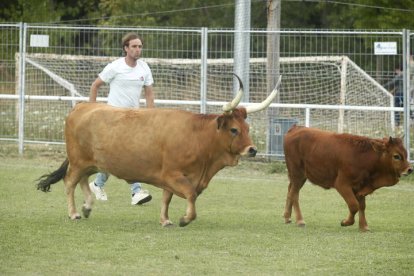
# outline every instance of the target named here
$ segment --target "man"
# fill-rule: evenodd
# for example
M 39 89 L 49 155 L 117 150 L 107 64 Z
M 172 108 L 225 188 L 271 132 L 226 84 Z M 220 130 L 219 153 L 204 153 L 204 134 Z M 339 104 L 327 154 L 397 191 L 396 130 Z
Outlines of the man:
M 397 107 L 402 107 L 404 106 L 403 99 L 403 74 L 402 67 L 403 66 L 399 65 L 395 67 L 395 76 L 389 81 L 385 84 L 384 83 L 384 87 L 388 90 L 393 90 L 394 92 L 394 106 Z M 396 112 L 395 115 L 395 121 L 398 127 L 399 124 L 400 126 L 401 116 L 400 112 Z
M 139 108 L 139 104 L 142 88 L 144 89 L 147 108 L 154 108 L 154 96 L 152 87 L 153 79 L 151 71 L 146 62 L 140 60 L 143 45 L 143 41 L 140 36 L 135 33 L 128 33 L 122 39 L 122 45 L 125 56 L 118 59 L 107 65 L 92 84 L 90 91 L 90 102 L 96 102 L 97 95 L 99 89 L 104 83 L 108 83 L 110 87 L 108 98 L 108 104 L 116 107 L 127 108 Z M 107 200 L 107 196 L 103 188 L 110 174 L 98 172 L 94 182 L 89 183 L 91 190 L 95 195 L 97 200 Z M 132 205 L 140 205 L 151 200 L 152 196 L 147 191 L 143 190 L 140 183 L 133 183 L 131 186 L 132 197 L 131 202 Z

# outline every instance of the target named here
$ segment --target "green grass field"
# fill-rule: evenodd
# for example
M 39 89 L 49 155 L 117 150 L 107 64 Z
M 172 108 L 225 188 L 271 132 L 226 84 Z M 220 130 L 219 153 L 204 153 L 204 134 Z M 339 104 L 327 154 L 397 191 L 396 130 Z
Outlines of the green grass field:
M 109 200 L 105 202 L 96 202 L 90 218 L 74 222 L 67 218 L 66 200 L 62 182 L 53 185 L 50 194 L 35 190 L 35 181 L 39 176 L 56 169 L 63 159 L 62 153 L 57 157 L 46 147 L 36 154 L 26 150 L 26 157 L 21 158 L 0 147 L 0 264 L 0 275 L 230 275 L 413 275 L 414 267 L 414 196 L 413 175 L 393 187 L 380 189 L 367 198 L 367 217 L 371 232 L 360 233 L 357 225 L 345 228 L 340 226 L 340 221 L 347 215 L 347 209 L 344 201 L 335 190 L 324 190 L 310 184 L 305 185 L 301 194 L 302 210 L 308 225 L 304 228 L 284 224 L 282 216 L 287 188 L 287 178 L 283 163 L 266 163 L 242 161 L 239 166 L 222 170 L 213 180 L 197 201 L 198 218 L 186 227 L 163 228 L 158 224 L 160 210 L 161 190 L 146 184 L 154 199 L 146 206 L 130 206 L 129 186 L 119 179 L 111 178 L 106 187 Z M 176 223 L 184 213 L 186 205 L 184 200 L 174 197 L 170 207 L 170 218 Z M 79 188 L 76 195 L 78 209 L 82 204 L 82 196 Z

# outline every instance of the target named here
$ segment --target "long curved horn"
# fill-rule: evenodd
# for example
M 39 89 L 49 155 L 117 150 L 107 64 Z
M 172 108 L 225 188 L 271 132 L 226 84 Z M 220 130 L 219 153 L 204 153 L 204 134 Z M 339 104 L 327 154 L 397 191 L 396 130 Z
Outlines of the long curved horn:
M 234 99 L 230 102 L 222 106 L 224 107 L 222 108 L 224 112 L 229 112 L 236 108 L 239 103 L 240 103 L 241 99 L 243 96 L 243 84 L 240 78 L 235 74 L 233 75 L 238 79 L 239 83 L 239 87 L 240 87 L 238 92 Z
M 276 96 L 279 90 L 278 90 L 281 83 L 281 80 L 282 76 L 280 75 L 277 83 L 274 89 L 271 93 L 267 98 L 267 99 L 260 103 L 260 104 L 248 106 L 247 105 L 246 110 L 247 114 L 257 112 L 262 110 L 268 107 L 274 99 Z

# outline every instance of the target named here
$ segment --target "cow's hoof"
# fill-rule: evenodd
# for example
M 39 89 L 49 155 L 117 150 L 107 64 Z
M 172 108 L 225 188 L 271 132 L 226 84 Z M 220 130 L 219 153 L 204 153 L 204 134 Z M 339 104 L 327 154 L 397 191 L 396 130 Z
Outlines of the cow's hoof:
M 361 233 L 362 231 L 363 233 L 366 232 L 370 232 L 370 229 L 368 227 L 364 227 L 359 229 Z
M 83 206 L 82 210 L 84 217 L 87 218 L 89 217 L 92 210 L 92 209 L 84 207 Z
M 290 218 L 285 218 L 285 224 L 289 224 L 293 222 L 292 221 Z
M 354 224 L 354 222 L 346 221 L 348 220 L 345 220 L 341 221 L 341 226 L 346 227 L 346 226 L 350 226 Z
M 299 221 L 301 222 L 297 222 L 297 226 L 300 227 L 305 227 L 306 225 L 307 224 L 303 221 Z

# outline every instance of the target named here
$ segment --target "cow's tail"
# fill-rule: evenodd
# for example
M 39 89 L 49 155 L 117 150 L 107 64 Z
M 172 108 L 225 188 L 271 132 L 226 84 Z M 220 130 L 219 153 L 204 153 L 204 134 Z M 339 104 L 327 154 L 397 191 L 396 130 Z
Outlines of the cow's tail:
M 40 182 L 37 183 L 37 189 L 43 191 L 43 192 L 47 192 L 51 189 L 50 188 L 51 185 L 56 183 L 64 178 L 66 174 L 69 165 L 69 161 L 70 160 L 66 159 L 57 170 L 49 174 L 46 174 L 40 177 L 40 178 L 36 180 Z

